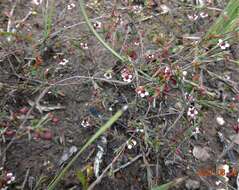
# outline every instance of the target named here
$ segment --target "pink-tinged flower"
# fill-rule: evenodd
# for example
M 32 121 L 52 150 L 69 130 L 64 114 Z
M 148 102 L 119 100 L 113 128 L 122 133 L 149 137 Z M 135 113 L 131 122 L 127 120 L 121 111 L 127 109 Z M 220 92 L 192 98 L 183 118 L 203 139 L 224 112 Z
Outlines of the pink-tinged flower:
M 235 100 L 238 101 L 239 101 L 239 95 L 238 93 L 235 97 Z
M 128 50 L 127 55 L 128 55 L 130 60 L 135 61 L 137 58 L 138 57 L 136 51 L 132 50 Z
M 191 15 L 187 15 L 189 19 L 189 20 L 196 21 L 197 20 L 199 16 L 195 14 Z
M 230 44 L 226 41 L 221 40 L 223 39 L 219 39 L 218 42 L 218 44 L 216 45 L 220 46 L 221 49 L 224 50 L 230 47 Z
M 88 46 L 88 44 L 86 43 L 80 43 L 81 48 L 85 50 L 89 49 Z
M 4 136 L 9 137 L 13 137 L 16 133 L 16 131 L 14 130 L 7 129 L 3 131 Z
M 201 18 L 207 18 L 208 16 L 208 14 L 204 12 L 202 12 L 199 14 Z
M 43 0 L 32 0 L 32 3 L 38 6 L 38 5 L 42 4 Z
M 136 88 L 136 92 L 139 96 L 143 98 L 144 97 L 149 96 L 149 92 L 147 91 L 146 90 L 143 86 L 140 86 Z
M 81 126 L 85 128 L 90 126 L 90 123 L 88 118 L 84 119 L 83 119 L 81 123 Z
M 121 15 L 120 15 L 118 16 L 117 17 L 115 23 L 117 25 L 118 25 L 122 26 L 124 23 L 124 22 Z
M 239 134 L 239 122 L 233 126 L 234 131 L 238 134 Z
M 77 6 L 73 3 L 72 3 L 68 5 L 67 4 L 67 9 L 70 10 L 76 7 Z
M 212 4 L 213 2 L 213 0 L 206 0 L 207 2 L 207 4 Z
M 93 24 L 94 28 L 94 29 L 98 30 L 101 29 L 102 25 L 102 23 L 98 21 L 97 21 Z
M 166 80 L 169 80 L 171 78 L 172 74 L 172 73 L 171 69 L 167 66 L 166 66 L 163 71 L 163 75 Z
M 170 88 L 168 84 L 165 84 L 163 88 L 163 93 L 164 95 L 168 93 L 170 90 Z
M 26 107 L 22 107 L 19 111 L 19 113 L 24 114 L 25 114 L 30 110 Z
M 195 120 L 197 115 L 198 115 L 198 112 L 195 107 L 189 107 L 189 108 L 187 112 L 188 117 L 193 120 Z
M 187 91 L 184 95 L 185 99 L 190 103 L 194 102 L 195 100 L 195 98 L 190 94 L 188 94 Z
M 132 82 L 133 78 L 133 76 L 131 72 L 126 68 L 124 68 L 121 72 L 121 76 L 124 82 L 128 82 L 128 83 Z
M 134 40 L 134 44 L 135 46 L 139 46 L 140 44 L 140 40 L 138 38 Z
M 41 139 L 44 140 L 48 140 L 48 141 L 53 139 L 53 135 L 52 131 L 48 130 L 45 130 L 43 131 L 39 134 Z
M 128 83 L 132 82 L 133 76 L 132 74 L 123 74 L 122 77 L 124 82 L 128 82 Z

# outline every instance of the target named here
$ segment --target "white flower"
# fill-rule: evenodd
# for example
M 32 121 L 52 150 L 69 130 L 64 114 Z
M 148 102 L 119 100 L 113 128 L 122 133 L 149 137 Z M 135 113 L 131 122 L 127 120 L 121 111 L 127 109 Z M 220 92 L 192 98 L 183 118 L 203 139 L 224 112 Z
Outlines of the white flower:
M 68 5 L 67 4 L 67 9 L 70 10 L 76 7 L 77 6 L 73 3 L 72 3 Z
M 217 123 L 222 126 L 223 125 L 225 124 L 225 121 L 223 117 L 219 116 L 216 118 Z
M 208 17 L 208 14 L 204 12 L 202 12 L 199 14 L 201 18 L 205 18 Z
M 96 21 L 93 25 L 95 29 L 101 29 L 102 25 L 102 23 L 98 21 Z
M 12 177 L 11 178 L 11 182 L 15 181 L 15 176 L 14 176 Z
M 153 54 L 148 54 L 146 55 L 147 59 L 150 59 L 151 60 L 155 58 L 155 55 Z
M 167 5 L 163 4 L 161 5 L 160 6 L 160 7 L 162 10 L 161 14 L 165 14 L 169 12 L 170 10 L 170 9 Z
M 40 5 L 43 1 L 44 0 L 32 0 L 32 3 L 36 5 Z
M 167 74 L 171 72 L 170 68 L 167 66 L 166 65 L 164 72 L 164 74 Z
M 144 129 L 140 129 L 138 128 L 137 127 L 136 132 L 143 133 L 144 131 Z
M 6 174 L 7 184 L 10 184 L 15 181 L 15 176 L 13 176 L 13 173 L 9 172 L 11 173 L 8 173 Z
M 88 44 L 86 43 L 80 43 L 81 48 L 85 50 L 89 49 L 88 46 Z
M 219 180 L 214 183 L 218 186 L 222 183 L 222 182 Z
M 136 14 L 140 13 L 142 10 L 142 6 L 140 5 L 134 5 L 133 8 L 133 12 Z
M 231 77 L 229 75 L 225 75 L 225 79 L 228 80 L 230 80 Z
M 81 126 L 85 128 L 90 126 L 90 124 L 88 120 L 89 119 L 84 119 L 83 121 L 82 119 Z
M 67 64 L 69 61 L 70 60 L 64 59 L 59 63 L 59 65 L 63 65 L 63 66 Z
M 216 45 L 220 46 L 221 49 L 224 50 L 230 47 L 230 44 L 226 41 L 221 40 L 223 39 L 219 39 L 218 42 L 218 44 Z
M 183 71 L 182 74 L 183 76 L 182 78 L 184 81 L 187 75 L 187 71 Z
M 13 175 L 13 173 L 9 172 L 11 173 L 7 173 L 6 176 L 8 177 L 12 177 Z
M 187 15 L 190 20 L 195 21 L 198 19 L 198 15 L 194 14 L 192 15 Z
M 187 75 L 187 71 L 183 71 L 182 73 L 184 77 Z
M 136 140 L 132 139 L 130 140 L 128 140 L 127 143 L 127 148 L 130 149 L 131 149 L 135 146 L 136 146 L 137 143 Z
M 195 131 L 194 130 L 192 134 L 200 134 L 200 131 L 198 126 L 197 128 L 196 126 Z
M 112 76 L 111 72 L 106 72 L 104 75 L 105 78 L 107 79 L 111 79 L 112 77 Z
M 196 117 L 198 114 L 198 112 L 195 107 L 189 107 L 187 114 L 189 118 L 190 117 L 192 119 L 196 119 Z
M 146 90 L 144 93 L 140 93 L 140 96 L 143 97 L 150 95 L 149 94 Z

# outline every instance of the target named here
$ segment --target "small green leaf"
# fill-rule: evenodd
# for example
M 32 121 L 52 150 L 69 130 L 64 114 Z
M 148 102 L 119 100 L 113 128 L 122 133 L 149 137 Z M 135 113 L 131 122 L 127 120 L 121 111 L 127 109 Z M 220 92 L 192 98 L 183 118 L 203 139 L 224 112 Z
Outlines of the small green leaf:
M 76 172 L 76 173 L 77 178 L 81 184 L 83 188 L 83 190 L 87 190 L 88 188 L 88 183 L 87 178 L 82 171 L 80 171 L 80 170 Z
M 151 190 L 168 190 L 171 186 L 172 188 L 173 183 L 174 182 L 170 182 L 165 184 L 152 188 Z
M 186 177 L 181 177 L 183 178 L 178 178 L 168 183 L 155 187 L 150 190 L 168 190 L 178 184 L 181 183 L 186 179 L 188 178 Z

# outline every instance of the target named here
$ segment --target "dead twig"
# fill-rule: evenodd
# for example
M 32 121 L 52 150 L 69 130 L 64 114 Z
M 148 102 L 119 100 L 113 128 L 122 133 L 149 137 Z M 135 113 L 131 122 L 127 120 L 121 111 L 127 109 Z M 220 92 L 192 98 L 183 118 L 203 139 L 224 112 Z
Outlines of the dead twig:
M 28 168 L 23 182 L 21 188 L 21 190 L 24 190 L 25 188 L 26 182 L 27 182 L 30 170 L 29 168 Z
M 24 23 L 33 13 L 32 11 L 29 11 L 23 19 L 15 22 L 16 24 L 17 22 L 16 27 L 17 28 L 19 28 L 23 22 Z
M 12 17 L 18 2 L 18 0 L 16 0 L 14 3 L 12 8 L 8 16 L 8 17 L 7 32 L 11 32 L 12 22 Z M 11 41 L 10 35 L 7 39 L 9 41 Z
M 140 154 L 138 155 L 128 162 L 122 165 L 118 168 L 114 170 L 113 169 L 113 173 L 115 173 L 127 167 L 132 164 L 132 163 L 136 161 L 142 157 L 143 157 L 143 154 Z
M 183 115 L 186 109 L 187 108 L 183 108 L 183 110 L 181 111 L 179 115 L 174 122 L 168 129 L 165 133 L 164 136 L 165 137 L 171 129 L 175 127 L 175 126 L 181 118 Z

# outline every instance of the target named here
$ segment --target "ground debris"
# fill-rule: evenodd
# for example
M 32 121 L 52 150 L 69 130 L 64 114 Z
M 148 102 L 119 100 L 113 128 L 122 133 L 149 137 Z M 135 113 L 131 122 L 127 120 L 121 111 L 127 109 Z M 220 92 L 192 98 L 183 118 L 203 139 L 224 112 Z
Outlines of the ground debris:
M 105 136 L 103 136 L 102 135 L 101 140 L 98 144 L 97 146 L 98 150 L 94 161 L 94 173 L 96 177 L 99 177 L 100 173 L 100 166 L 103 160 L 102 159 L 105 152 L 105 149 L 107 144 L 107 140 Z
M 61 166 L 75 153 L 76 153 L 78 149 L 77 148 L 76 146 L 71 146 L 71 147 L 64 150 L 62 155 L 59 161 L 58 160 L 58 165 Z
M 187 190 L 196 190 L 200 188 L 200 182 L 195 180 L 189 179 L 185 182 L 185 186 Z
M 199 146 L 194 146 L 193 151 L 193 153 L 194 157 L 202 161 L 205 161 L 209 159 L 210 157 L 210 155 L 208 151 L 208 147 L 203 147 L 203 148 Z

